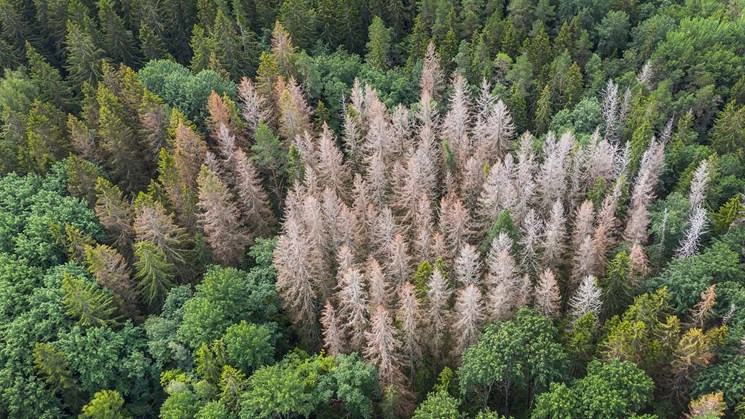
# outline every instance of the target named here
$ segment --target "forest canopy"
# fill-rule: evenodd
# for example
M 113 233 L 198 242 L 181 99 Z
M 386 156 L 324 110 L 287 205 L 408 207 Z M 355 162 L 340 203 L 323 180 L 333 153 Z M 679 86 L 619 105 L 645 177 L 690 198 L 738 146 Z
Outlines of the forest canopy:
M 230 0 L 0 0 L 0 417 L 27 418 L 506 418 L 745 418 L 745 0 Z

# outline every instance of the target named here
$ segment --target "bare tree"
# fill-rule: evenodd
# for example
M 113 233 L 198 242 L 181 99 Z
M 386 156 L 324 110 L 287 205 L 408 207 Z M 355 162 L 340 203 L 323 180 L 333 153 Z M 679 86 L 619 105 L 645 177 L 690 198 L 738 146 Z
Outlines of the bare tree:
M 545 316 L 552 318 L 558 318 L 561 314 L 560 310 L 561 306 L 561 296 L 559 286 L 553 271 L 549 269 L 545 269 L 539 276 L 539 280 L 534 292 L 534 303 L 537 310 Z
M 602 303 L 601 296 L 603 291 L 597 286 L 595 277 L 591 275 L 587 275 L 582 281 L 579 287 L 570 299 L 569 304 L 571 311 L 571 317 L 576 320 L 588 313 L 593 313 L 597 319 Z
M 348 269 L 343 273 L 337 296 L 339 303 L 339 308 L 338 315 L 342 329 L 348 340 L 348 347 L 352 350 L 357 350 L 361 349 L 364 343 L 364 334 L 368 324 L 368 317 L 367 308 L 368 298 L 364 281 L 364 277 L 360 271 L 356 269 Z
M 453 314 L 454 318 L 451 323 L 452 327 L 452 335 L 454 339 L 454 358 L 459 358 L 465 350 L 476 342 L 485 318 L 484 313 L 481 291 L 474 285 L 470 285 L 459 291 L 456 298 L 455 307 Z
M 480 285 L 481 279 L 481 269 L 480 256 L 475 246 L 466 243 L 461 249 L 459 255 L 455 260 L 454 269 L 455 278 L 461 287 L 464 287 L 472 284 L 478 286 Z
M 329 355 L 338 355 L 344 353 L 347 341 L 344 337 L 339 322 L 336 315 L 336 311 L 330 301 L 327 301 L 324 308 L 320 321 L 323 329 L 324 347 Z

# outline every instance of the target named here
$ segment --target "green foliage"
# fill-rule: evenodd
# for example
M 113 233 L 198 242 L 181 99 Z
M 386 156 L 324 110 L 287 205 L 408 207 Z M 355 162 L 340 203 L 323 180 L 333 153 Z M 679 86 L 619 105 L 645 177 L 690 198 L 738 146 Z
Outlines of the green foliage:
M 173 282 L 175 275 L 175 266 L 167 260 L 165 255 L 161 249 L 151 242 L 147 241 L 143 241 L 135 244 L 134 249 L 136 260 L 134 264 L 136 271 L 137 284 L 145 302 L 152 307 L 157 307 L 164 301 L 169 289 L 173 286 Z
M 89 419 L 125 419 L 130 417 L 123 412 L 124 399 L 118 392 L 110 390 L 103 390 L 95 393 L 94 397 L 88 404 L 84 406 L 80 418 Z
M 550 320 L 529 309 L 522 308 L 518 312 L 514 321 L 498 322 L 488 326 L 475 345 L 466 350 L 458 374 L 461 394 L 465 396 L 477 395 L 484 405 L 490 400 L 492 388 L 501 388 L 505 393 L 505 400 L 509 401 L 509 395 L 512 390 L 527 389 L 537 394 L 548 388 L 550 383 L 563 378 L 566 370 L 567 356 L 560 344 L 556 342 L 558 331 Z
M 562 383 L 552 383 L 550 391 L 538 396 L 536 403 L 536 407 L 531 416 L 535 419 L 544 418 L 566 418 L 580 416 L 590 418 L 621 418 L 628 417 L 648 406 L 652 399 L 652 394 L 654 386 L 652 379 L 630 362 L 615 359 L 607 363 L 592 361 L 588 366 L 586 376 L 569 385 Z
M 459 411 L 460 401 L 457 399 L 451 396 L 445 391 L 436 391 L 429 394 L 425 400 L 418 406 L 414 414 L 413 418 L 419 419 L 432 418 L 458 418 L 463 416 Z
M 194 297 L 185 303 L 183 309 L 183 319 L 178 331 L 179 338 L 193 348 L 197 348 L 203 343 L 208 343 L 222 336 L 229 326 L 242 320 L 255 323 L 264 323 L 272 319 L 278 311 L 278 303 L 273 283 L 267 275 L 253 275 L 237 269 L 211 266 L 205 274 L 203 282 L 197 285 Z
M 199 124 L 203 124 L 208 116 L 205 105 L 211 92 L 214 91 L 220 95 L 228 94 L 231 98 L 235 96 L 236 88 L 234 83 L 224 78 L 214 71 L 210 70 L 202 70 L 195 74 L 177 63 L 167 60 L 153 60 L 138 72 L 139 79 L 149 90 L 157 94 L 168 104 L 178 109 L 191 120 Z
M 368 42 L 366 47 L 367 51 L 366 61 L 376 69 L 384 70 L 388 67 L 389 61 L 389 52 L 391 45 L 391 33 L 390 29 L 386 28 L 382 20 L 379 16 L 375 16 L 369 28 Z
M 234 366 L 246 374 L 249 374 L 260 367 L 270 364 L 274 359 L 275 345 L 276 335 L 270 326 L 250 324 L 242 320 L 239 324 L 235 324 L 229 327 L 222 339 L 225 349 L 226 359 L 230 365 Z
M 62 284 L 62 290 L 64 294 L 63 303 L 66 308 L 66 314 L 77 319 L 80 324 L 85 327 L 90 326 L 112 325 L 116 323 L 116 308 L 114 305 L 112 296 L 104 290 L 99 288 L 95 285 L 88 283 L 69 274 L 65 274 Z

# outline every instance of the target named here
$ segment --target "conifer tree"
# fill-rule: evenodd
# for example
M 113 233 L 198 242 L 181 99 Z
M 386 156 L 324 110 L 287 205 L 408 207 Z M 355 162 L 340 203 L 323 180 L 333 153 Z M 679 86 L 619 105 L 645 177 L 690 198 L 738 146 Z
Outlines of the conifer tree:
M 546 268 L 539 276 L 539 280 L 534 291 L 534 303 L 538 312 L 547 317 L 557 319 L 561 313 L 561 295 L 558 283 L 552 270 Z
M 104 178 L 98 178 L 95 187 L 97 194 L 95 209 L 96 214 L 103 227 L 109 232 L 114 244 L 123 254 L 127 255 L 131 254 L 131 246 L 134 235 L 133 223 L 134 217 L 132 208 L 129 202 L 126 201 L 122 192 L 118 186 L 113 184 Z
M 276 285 L 278 293 L 282 298 L 283 303 L 297 330 L 306 342 L 313 343 L 318 338 L 316 330 L 316 310 L 315 306 L 317 296 L 313 286 L 316 272 L 313 263 L 306 254 L 311 245 L 300 222 L 293 215 L 289 215 L 283 225 L 283 234 L 279 237 L 274 255 L 274 263 L 277 269 L 277 281 Z
M 243 258 L 248 239 L 247 235 L 240 223 L 239 212 L 227 187 L 215 172 L 203 165 L 197 180 L 199 188 L 199 208 L 203 211 L 200 218 L 205 237 L 211 248 L 214 260 L 227 265 L 235 265 L 240 263 Z
M 134 266 L 138 283 L 137 285 L 144 302 L 151 308 L 157 308 L 165 299 L 168 292 L 174 283 L 175 275 L 175 266 L 167 260 L 166 256 L 162 250 L 150 241 L 142 241 L 135 244 L 134 249 L 136 259 Z
M 371 257 L 366 264 L 366 275 L 369 286 L 369 311 L 372 311 L 379 306 L 386 308 L 391 308 L 394 295 L 389 283 L 386 278 L 382 268 L 376 259 Z
M 68 360 L 64 353 L 55 347 L 52 343 L 40 342 L 36 342 L 33 351 L 33 365 L 36 373 L 42 377 L 53 393 L 62 396 L 66 404 L 72 408 L 79 407 L 81 403 L 79 392 L 79 383 L 75 376 Z
M 579 319 L 583 316 L 589 313 L 593 314 L 597 319 L 602 305 L 602 290 L 597 286 L 595 277 L 591 275 L 587 275 L 582 281 L 579 287 L 572 296 L 569 302 L 572 317 L 575 321 Z
M 382 387 L 395 386 L 403 390 L 405 387 L 405 379 L 401 370 L 401 360 L 398 354 L 401 347 L 401 343 L 396 337 L 395 328 L 393 325 L 393 321 L 388 311 L 380 305 L 372 314 L 369 331 L 365 332 L 366 345 L 362 351 L 365 359 L 376 367 L 380 378 L 380 383 Z
M 101 62 L 105 55 L 104 51 L 96 45 L 91 34 L 87 33 L 79 24 L 72 21 L 68 21 L 67 26 L 67 32 L 65 40 L 67 55 L 67 63 L 66 68 L 69 74 L 68 78 L 76 89 L 81 89 L 85 82 L 93 83 L 102 77 Z
M 71 151 L 71 147 L 67 129 L 66 119 L 63 113 L 53 105 L 36 100 L 29 111 L 26 121 L 27 153 L 30 167 L 39 172 L 43 173 L 47 171 L 53 163 L 65 157 Z
M 471 346 L 476 342 L 485 318 L 481 292 L 475 285 L 469 285 L 458 292 L 455 303 L 453 314 L 454 318 L 451 322 L 452 330 L 452 336 L 454 341 L 453 354 L 457 360 L 467 348 Z
M 49 64 L 45 58 L 40 54 L 36 50 L 28 41 L 25 46 L 27 59 L 29 64 L 29 73 L 32 79 L 39 89 L 40 98 L 45 102 L 48 102 L 64 112 L 71 112 L 74 108 L 73 95 L 70 86 L 62 77 L 58 69 Z
M 363 274 L 359 270 L 353 269 L 348 269 L 343 274 L 339 285 L 340 289 L 337 294 L 337 298 L 339 302 L 339 320 L 347 340 L 347 346 L 354 351 L 362 348 L 365 340 L 365 331 L 368 325 L 368 315 L 367 311 L 368 298 Z
M 236 188 L 238 197 L 238 204 L 241 209 L 245 225 L 249 227 L 250 233 L 252 237 L 269 235 L 274 224 L 274 216 L 270 208 L 267 195 L 261 184 L 261 180 L 256 169 L 245 154 L 242 149 L 236 149 L 234 159 L 234 172 L 237 176 L 235 188 Z
M 375 16 L 373 19 L 368 31 L 368 42 L 366 46 L 367 50 L 366 61 L 375 68 L 382 70 L 387 69 L 389 64 L 389 52 L 391 45 L 391 29 L 387 28 L 380 16 Z
M 98 284 L 110 290 L 114 296 L 113 300 L 121 313 L 125 313 L 131 316 L 135 314 L 137 310 L 136 306 L 137 302 L 136 294 L 133 289 L 133 285 L 125 259 L 114 249 L 105 245 L 100 244 L 96 246 L 90 246 L 85 249 L 85 255 L 89 270 L 96 280 Z
M 462 288 L 469 285 L 480 285 L 481 281 L 481 265 L 479 259 L 480 257 L 475 246 L 466 243 L 461 249 L 459 254 L 454 263 L 454 271 L 455 279 Z
M 413 375 L 422 355 L 420 339 L 423 335 L 420 329 L 421 321 L 421 312 L 414 285 L 407 281 L 400 289 L 398 298 L 399 302 L 399 308 L 396 315 L 397 324 L 399 324 L 400 340 L 402 344 L 401 349 L 405 359 L 408 363 L 411 371 Z
M 115 313 L 116 309 L 113 303 L 111 296 L 104 291 L 92 284 L 88 284 L 81 280 L 67 273 L 63 275 L 62 288 L 64 295 L 62 302 L 66 309 L 66 314 L 77 319 L 78 322 L 82 327 L 111 325 L 115 323 Z
M 124 20 L 116 13 L 114 0 L 98 0 L 98 12 L 99 22 L 101 26 L 102 36 L 109 57 L 113 59 L 115 63 L 122 63 L 131 66 L 137 63 L 139 54 L 136 47 L 134 36 L 130 30 L 126 29 Z
M 439 268 L 435 268 L 429 281 L 426 297 L 427 305 L 425 309 L 426 328 L 428 338 L 426 341 L 431 352 L 439 361 L 443 360 L 442 354 L 446 353 L 446 349 L 448 329 L 448 322 L 450 319 L 450 312 L 449 312 L 451 292 L 446 279 L 442 272 Z
M 336 311 L 330 301 L 327 301 L 320 319 L 321 324 L 323 329 L 324 347 L 329 355 L 339 355 L 345 352 L 344 350 L 347 341 L 343 333 L 337 317 Z
M 135 202 L 137 210 L 133 225 L 137 241 L 142 242 L 147 241 L 158 247 L 169 262 L 176 265 L 187 263 L 188 255 L 188 236 L 185 230 L 176 223 L 172 215 L 168 213 L 161 203 L 153 200 L 142 193 Z

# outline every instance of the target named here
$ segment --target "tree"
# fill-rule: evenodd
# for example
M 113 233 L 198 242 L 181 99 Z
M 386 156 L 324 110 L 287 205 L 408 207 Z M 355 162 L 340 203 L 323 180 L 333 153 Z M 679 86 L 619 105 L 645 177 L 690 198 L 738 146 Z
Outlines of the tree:
M 457 398 L 453 397 L 443 390 L 437 390 L 429 393 L 427 397 L 417 408 L 413 415 L 413 419 L 439 418 L 453 418 L 453 419 L 461 417 L 462 415 L 459 411 L 459 407 L 461 403 Z
M 745 146 L 742 141 L 745 136 L 745 105 L 738 106 L 734 101 L 729 101 L 717 118 L 711 133 L 712 146 L 719 154 L 733 153 L 741 158 L 745 157 Z
M 52 393 L 61 395 L 69 406 L 79 408 L 80 404 L 78 391 L 79 385 L 77 379 L 73 376 L 73 372 L 65 355 L 51 344 L 47 343 L 38 342 L 34 345 L 33 356 L 33 364 L 37 374 L 42 376 L 47 385 L 51 387 Z
M 67 122 L 63 113 L 53 105 L 36 100 L 29 111 L 26 121 L 27 149 L 29 165 L 36 170 L 42 173 L 46 172 L 53 163 L 67 156 L 71 149 L 67 128 Z
M 245 374 L 249 375 L 254 371 L 263 366 L 271 364 L 274 360 L 275 346 L 274 348 L 275 334 L 271 327 L 267 325 L 259 325 L 242 321 L 227 328 L 225 335 L 221 338 L 224 345 L 226 358 L 229 364 L 237 368 Z
M 621 251 L 616 254 L 614 258 L 610 261 L 605 276 L 597 283 L 603 291 L 602 295 L 603 305 L 603 317 L 609 318 L 616 314 L 620 314 L 631 302 L 633 295 L 633 284 L 631 276 L 631 261 L 626 251 Z
M 543 315 L 550 318 L 558 318 L 561 313 L 561 295 L 558 283 L 553 272 L 548 268 L 539 275 L 539 281 L 534 291 L 535 307 L 538 312 Z
M 104 291 L 69 274 L 65 273 L 62 283 L 62 290 L 64 294 L 63 303 L 66 309 L 66 314 L 77 319 L 82 326 L 97 326 L 114 324 L 116 322 L 115 317 L 116 308 L 114 307 L 112 297 Z
M 118 15 L 114 8 L 114 0 L 99 0 L 97 5 L 99 21 L 101 26 L 102 39 L 109 56 L 117 63 L 123 63 L 130 66 L 134 65 L 138 60 L 138 53 L 132 31 L 126 29 L 124 20 Z
M 398 353 L 402 343 L 396 338 L 392 320 L 387 310 L 380 305 L 371 316 L 370 327 L 369 331 L 365 332 L 366 345 L 362 350 L 364 357 L 377 368 L 380 378 L 381 386 L 395 386 L 401 389 L 405 389 L 405 379 L 401 370 L 401 362 Z
M 85 248 L 85 256 L 89 271 L 95 278 L 97 283 L 111 291 L 113 295 L 114 302 L 121 313 L 125 313 L 131 316 L 137 312 L 137 299 L 133 289 L 133 285 L 125 259 L 114 249 L 105 245 L 100 244 L 95 246 L 90 246 Z
M 76 89 L 82 89 L 84 82 L 93 83 L 102 77 L 101 62 L 104 57 L 104 51 L 97 47 L 92 36 L 88 33 L 76 23 L 72 21 L 68 21 L 67 26 L 67 34 L 65 40 L 67 55 L 67 63 L 66 68 L 69 74 L 68 78 Z
M 62 77 L 58 69 L 49 64 L 45 58 L 40 54 L 36 50 L 29 42 L 26 42 L 26 57 L 29 63 L 29 74 L 34 82 L 38 87 L 40 96 L 43 102 L 50 103 L 62 111 L 69 112 L 75 108 L 72 91 L 68 83 Z
M 199 174 L 197 181 L 199 188 L 199 206 L 202 211 L 201 220 L 206 239 L 210 246 L 215 260 L 228 265 L 239 264 L 243 257 L 248 238 L 239 220 L 239 212 L 227 187 L 215 172 L 203 166 Z
M 153 243 L 149 241 L 142 241 L 135 244 L 134 248 L 134 252 L 136 259 L 134 266 L 138 283 L 137 285 L 144 301 L 152 308 L 159 307 L 165 299 L 168 292 L 174 285 L 175 273 L 175 266 L 167 260 L 166 256 L 162 250 Z
M 80 417 L 86 419 L 125 419 L 130 417 L 123 408 L 124 404 L 124 399 L 116 390 L 103 390 L 95 393 L 93 398 L 88 404 L 83 407 Z
M 606 57 L 612 57 L 617 55 L 625 48 L 630 28 L 629 17 L 625 11 L 610 11 L 597 26 L 598 30 L 598 49 L 601 54 Z
M 497 322 L 487 326 L 477 343 L 464 353 L 461 366 L 458 370 L 461 395 L 476 394 L 485 407 L 489 402 L 493 388 L 499 388 L 504 397 L 506 414 L 509 414 L 510 396 L 513 390 L 527 389 L 531 403 L 534 395 L 548 388 L 549 384 L 564 377 L 566 367 L 566 354 L 561 346 L 556 340 L 558 332 L 550 320 L 527 308 L 519 310 L 514 320 L 506 322 Z
M 253 270 L 247 273 L 234 268 L 211 266 L 204 276 L 204 280 L 196 286 L 195 296 L 183 304 L 183 319 L 177 330 L 177 336 L 192 348 L 199 348 L 202 343 L 208 343 L 220 338 L 230 326 L 243 320 L 257 324 L 265 323 L 276 315 L 279 303 L 274 289 L 273 276 L 257 275 Z M 264 255 L 259 266 L 271 266 Z
M 373 19 L 368 31 L 368 42 L 366 46 L 367 52 L 366 61 L 375 68 L 382 70 L 388 69 L 389 63 L 389 51 L 391 47 L 391 29 L 385 27 L 383 20 L 379 16 L 375 16 Z
M 596 360 L 592 361 L 588 366 L 586 376 L 576 381 L 570 387 L 563 383 L 553 383 L 549 391 L 538 396 L 535 408 L 531 417 L 535 419 L 562 417 L 573 417 L 578 414 L 593 418 L 614 418 L 629 417 L 648 406 L 651 401 L 654 388 L 654 381 L 631 362 L 615 359 L 606 364 Z

